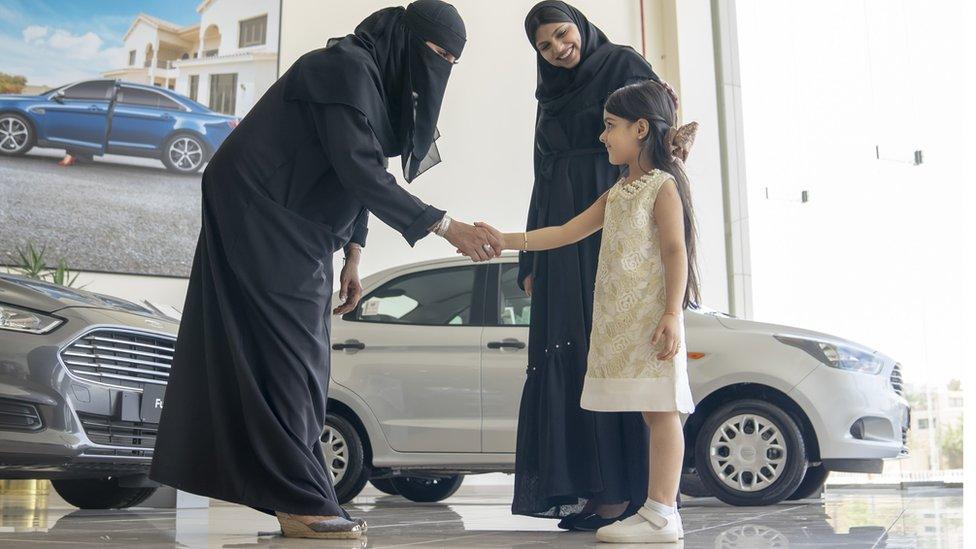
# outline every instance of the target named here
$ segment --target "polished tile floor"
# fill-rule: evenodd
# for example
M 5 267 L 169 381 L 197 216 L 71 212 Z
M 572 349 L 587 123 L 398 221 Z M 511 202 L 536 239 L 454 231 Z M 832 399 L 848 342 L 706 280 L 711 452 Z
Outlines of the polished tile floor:
M 553 521 L 514 517 L 509 512 L 510 486 L 464 486 L 456 495 L 440 504 L 417 504 L 368 489 L 346 508 L 369 521 L 368 539 L 346 542 L 281 539 L 275 519 L 244 507 L 216 502 L 208 509 L 172 510 L 143 508 L 108 511 L 80 511 L 68 505 L 52 491 L 10 491 L 0 494 L 0 549 L 35 548 L 135 547 L 140 549 L 171 548 L 302 548 L 421 547 L 455 548 L 636 547 L 640 546 L 599 544 L 590 533 L 565 533 L 556 529 Z M 761 508 L 733 508 L 710 498 L 688 499 L 682 512 L 687 538 L 676 547 L 695 548 L 751 549 L 792 547 L 853 548 L 961 548 L 963 524 L 961 488 L 923 488 L 900 490 L 880 488 L 830 489 L 823 500 L 808 500 Z M 644 547 L 660 548 L 672 546 L 657 544 Z

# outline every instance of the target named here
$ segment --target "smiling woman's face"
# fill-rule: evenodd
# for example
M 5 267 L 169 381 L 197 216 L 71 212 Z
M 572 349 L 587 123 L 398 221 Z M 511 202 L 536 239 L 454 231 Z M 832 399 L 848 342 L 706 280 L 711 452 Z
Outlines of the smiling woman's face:
M 581 39 L 578 27 L 570 22 L 557 22 L 540 25 L 536 31 L 535 46 L 540 55 L 551 65 L 562 68 L 571 69 L 577 66 L 581 59 Z

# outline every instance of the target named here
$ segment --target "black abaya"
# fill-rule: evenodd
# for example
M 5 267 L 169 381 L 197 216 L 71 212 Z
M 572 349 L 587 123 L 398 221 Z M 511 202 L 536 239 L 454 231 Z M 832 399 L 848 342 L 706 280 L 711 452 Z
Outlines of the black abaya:
M 413 244 L 445 213 L 407 194 L 383 168 L 381 150 L 364 116 L 348 106 L 279 103 L 268 117 L 261 103 L 272 104 L 280 90 L 272 88 L 213 158 L 203 178 L 203 225 L 195 256 L 151 472 L 152 479 L 183 490 L 258 508 L 308 515 L 346 515 L 338 505 L 319 442 L 325 421 L 330 351 L 330 301 L 332 293 L 332 255 L 356 235 L 365 244 L 364 206 Z M 254 134 L 265 136 L 258 141 L 248 138 Z
M 431 151 L 437 112 L 412 112 L 425 104 L 439 107 L 446 75 L 442 65 L 423 75 L 429 81 L 408 116 L 388 121 L 393 111 L 380 94 L 385 87 L 413 95 L 410 73 L 403 72 L 408 55 L 425 56 L 423 51 L 410 52 L 408 41 L 429 51 L 415 31 L 460 53 L 464 28 L 452 7 L 436 0 L 421 0 L 406 8 L 383 10 L 366 21 L 334 51 L 324 49 L 305 55 L 263 96 L 210 160 L 202 178 L 203 217 L 149 477 L 182 490 L 250 506 L 267 513 L 278 511 L 303 515 L 349 516 L 339 506 L 319 441 L 325 424 L 329 377 L 332 254 L 351 241 L 365 243 L 368 211 L 402 234 L 412 247 L 446 213 L 411 196 L 385 169 L 385 157 L 406 154 L 413 159 L 405 166 L 413 177 L 430 165 L 419 162 Z M 298 85 L 327 81 L 329 75 L 317 71 L 329 63 L 333 67 L 354 67 L 348 78 L 326 90 Z M 379 55 L 399 56 L 393 69 L 382 71 L 373 60 Z M 437 38 L 438 24 L 453 35 Z M 425 21 L 411 28 L 409 15 Z M 410 71 L 416 76 L 424 67 L 415 65 Z M 397 131 L 377 134 L 379 126 Z
M 640 413 L 601 413 L 581 409 L 580 404 L 592 319 L 594 286 L 602 231 L 596 233 L 575 244 L 548 251 L 520 253 L 519 285 L 523 286 L 526 275 L 533 274 L 528 371 L 519 413 L 513 513 L 541 517 L 562 517 L 581 510 L 588 500 L 598 504 L 629 503 L 632 510 L 647 498 L 648 432 Z M 608 154 L 598 138 L 603 128 L 603 105 L 608 95 L 623 85 L 649 79 L 659 80 L 647 62 L 631 48 L 614 45 L 576 10 L 561 2 L 546 2 L 536 7 L 552 6 L 563 11 L 580 28 L 583 58 L 575 70 L 557 69 L 538 56 L 539 78 L 535 154 L 535 177 L 526 230 L 563 224 L 585 210 L 619 178 L 620 170 L 609 163 Z

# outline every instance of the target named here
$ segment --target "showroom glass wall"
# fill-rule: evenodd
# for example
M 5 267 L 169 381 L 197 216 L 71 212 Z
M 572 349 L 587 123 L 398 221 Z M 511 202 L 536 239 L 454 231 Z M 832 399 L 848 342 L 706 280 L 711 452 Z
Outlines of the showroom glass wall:
M 956 4 L 903 0 L 883 1 L 739 1 L 735 2 L 749 216 L 747 245 L 751 259 L 751 308 L 755 319 L 812 328 L 861 342 L 902 362 L 906 395 L 912 406 L 909 459 L 888 462 L 883 477 L 897 480 L 962 479 L 962 426 L 964 392 L 961 361 L 952 342 L 963 341 L 962 282 L 962 136 L 958 108 L 962 103 L 961 69 L 962 25 L 952 14 Z

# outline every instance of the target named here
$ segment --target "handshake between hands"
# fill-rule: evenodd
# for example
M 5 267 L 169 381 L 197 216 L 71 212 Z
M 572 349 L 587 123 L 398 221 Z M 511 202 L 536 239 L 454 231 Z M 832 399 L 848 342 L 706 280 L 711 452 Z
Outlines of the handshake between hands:
M 457 253 L 465 255 L 475 262 L 486 261 L 501 255 L 502 251 L 511 248 L 506 245 L 504 234 L 486 223 L 478 222 L 472 225 L 453 219 L 444 237 L 449 242 L 456 247 Z

